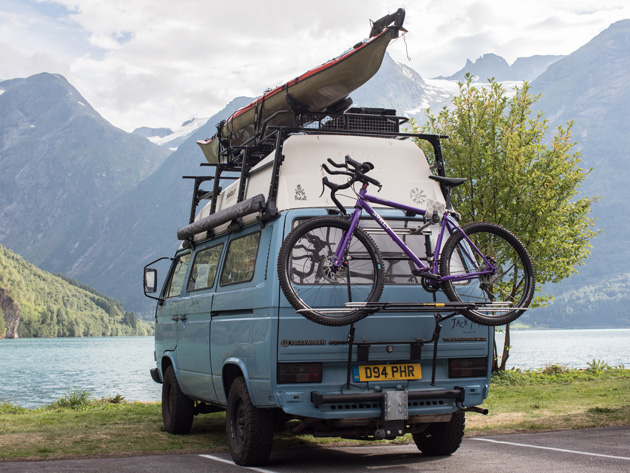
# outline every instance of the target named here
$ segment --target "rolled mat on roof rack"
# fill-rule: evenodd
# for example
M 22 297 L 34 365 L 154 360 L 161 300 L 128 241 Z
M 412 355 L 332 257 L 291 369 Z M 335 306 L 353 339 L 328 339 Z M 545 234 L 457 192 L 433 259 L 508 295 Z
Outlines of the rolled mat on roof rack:
M 219 226 L 232 221 L 265 209 L 265 198 L 261 193 L 253 197 L 210 215 L 177 230 L 177 238 L 180 240 L 185 240 L 200 233 L 211 230 Z

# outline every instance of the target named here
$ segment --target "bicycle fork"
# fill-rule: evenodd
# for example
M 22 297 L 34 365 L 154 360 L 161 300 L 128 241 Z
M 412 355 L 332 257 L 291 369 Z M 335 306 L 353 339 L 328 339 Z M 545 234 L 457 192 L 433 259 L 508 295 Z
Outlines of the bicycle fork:
M 348 263 L 347 256 L 351 240 L 360 218 L 361 213 L 361 209 L 357 206 L 354 213 L 350 216 L 350 225 L 347 231 L 343 233 L 340 243 L 336 249 L 334 257 L 331 265 L 333 270 L 336 271 L 341 267 L 347 267 Z
M 486 275 L 491 275 L 496 273 L 497 269 L 496 263 L 493 257 L 486 256 L 474 243 L 470 238 L 457 224 L 452 221 L 452 217 L 445 215 L 443 221 L 442 227 L 436 248 L 436 253 L 439 253 L 439 247 L 445 228 L 448 228 L 450 234 L 453 235 L 457 232 L 461 232 L 462 238 L 458 244 L 457 251 L 463 270 L 461 275 L 451 275 L 445 276 L 440 280 L 445 281 L 452 281 L 456 282 L 474 279 Z M 476 257 L 478 255 L 480 262 Z

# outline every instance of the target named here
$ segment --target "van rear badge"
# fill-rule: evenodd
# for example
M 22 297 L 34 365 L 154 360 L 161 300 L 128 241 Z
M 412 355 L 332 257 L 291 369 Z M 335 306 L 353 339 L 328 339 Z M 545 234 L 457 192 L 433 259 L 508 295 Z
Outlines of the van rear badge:
M 326 345 L 326 341 L 324 340 L 290 340 L 284 339 L 280 342 L 282 347 L 295 346 L 301 346 L 322 345 Z
M 295 200 L 300 201 L 306 201 L 307 197 L 305 192 L 301 185 L 298 184 L 295 191 Z

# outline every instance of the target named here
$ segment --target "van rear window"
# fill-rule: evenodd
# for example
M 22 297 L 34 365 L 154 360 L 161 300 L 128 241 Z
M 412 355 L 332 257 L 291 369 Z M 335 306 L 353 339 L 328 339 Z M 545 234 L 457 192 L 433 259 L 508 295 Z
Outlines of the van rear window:
M 260 232 L 255 232 L 231 241 L 228 248 L 226 259 L 221 276 L 220 283 L 221 286 L 251 281 L 253 277 L 260 238 Z
M 412 274 L 414 267 L 413 263 L 405 253 L 394 242 L 376 222 L 368 218 L 362 218 L 359 225 L 371 236 L 381 253 L 384 263 L 384 283 L 395 285 L 414 285 L 422 283 L 420 278 Z M 426 261 L 426 239 L 424 234 L 413 233 L 424 222 L 419 219 L 395 218 L 390 217 L 384 219 L 394 231 L 421 260 Z M 296 218 L 292 224 L 292 229 L 309 219 L 307 218 Z
M 380 251 L 384 262 L 384 283 L 398 285 L 410 284 L 414 285 L 422 283 L 420 278 L 413 275 L 412 270 L 416 268 L 413 263 L 401 249 L 378 225 L 375 221 L 368 219 L 361 219 L 361 225 L 373 239 Z M 426 263 L 425 235 L 412 233 L 416 228 L 422 224 L 421 220 L 386 218 L 386 221 L 394 231 L 417 256 Z

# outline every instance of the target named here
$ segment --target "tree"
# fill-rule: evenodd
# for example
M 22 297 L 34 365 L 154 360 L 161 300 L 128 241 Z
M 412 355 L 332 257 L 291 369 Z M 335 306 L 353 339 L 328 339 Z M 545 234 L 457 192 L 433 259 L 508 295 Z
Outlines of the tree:
M 459 94 L 452 101 L 453 108 L 443 108 L 436 117 L 427 111 L 428 121 L 421 127 L 414 126 L 414 131 L 447 135 L 443 148 L 446 175 L 450 177 L 466 177 L 467 181 L 454 192 L 453 203 L 465 223 L 484 221 L 498 223 L 515 233 L 531 254 L 536 271 L 537 293 L 544 284 L 551 282 L 555 283 L 571 275 L 590 253 L 590 242 L 597 232 L 593 229 L 594 219 L 589 217 L 591 206 L 597 199 L 578 195 L 580 186 L 591 171 L 580 167 L 581 160 L 571 133 L 572 122 L 557 127 L 549 140 L 548 125 L 542 111 L 536 112 L 532 108 L 540 96 L 530 96 L 528 83 L 515 88 L 515 94 L 509 98 L 503 86 L 490 79 L 487 86 L 478 87 L 472 86 L 472 77 L 467 75 L 465 83 L 459 83 Z M 498 361 L 496 343 L 493 370 L 504 369 L 509 354 L 510 342 L 508 323 L 500 365 Z M 538 294 L 530 307 L 543 306 L 551 297 Z
M 137 320 L 136 316 L 134 312 L 131 312 L 125 311 L 122 323 L 129 326 L 133 329 L 134 329 L 134 334 L 137 327 Z

